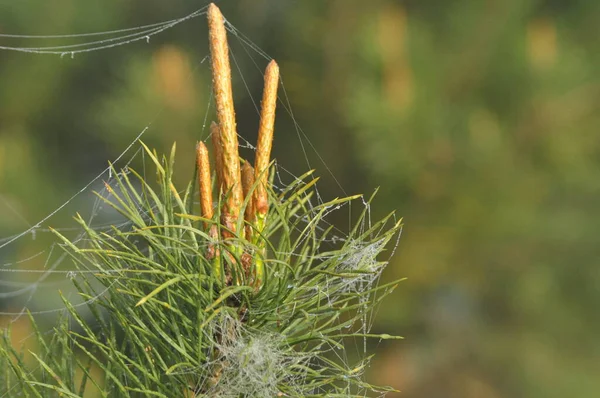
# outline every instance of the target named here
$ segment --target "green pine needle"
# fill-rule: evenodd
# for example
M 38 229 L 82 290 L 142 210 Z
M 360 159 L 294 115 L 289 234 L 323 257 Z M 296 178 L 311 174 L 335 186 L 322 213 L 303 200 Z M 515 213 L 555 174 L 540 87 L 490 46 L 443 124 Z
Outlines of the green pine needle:
M 369 385 L 362 377 L 371 356 L 352 364 L 343 351 L 345 342 L 363 345 L 364 339 L 398 339 L 388 334 L 371 334 L 368 327 L 371 315 L 382 299 L 396 288 L 399 281 L 381 285 L 377 281 L 386 263 L 378 259 L 402 227 L 391 215 L 370 225 L 366 209 L 345 239 L 334 239 L 334 228 L 324 223 L 324 218 L 334 209 L 361 197 L 353 196 L 311 206 L 315 181 L 308 172 L 278 193 L 271 191 L 268 218 L 250 241 L 241 238 L 212 239 L 204 224 L 225 228 L 215 220 L 206 220 L 193 213 L 192 184 L 181 195 L 172 182 L 175 146 L 167 159 L 143 147 L 152 162 L 159 182 L 153 184 L 131 169 L 128 173 L 112 170 L 117 183 L 107 187 L 110 196 L 98 196 L 129 221 L 130 228 L 114 228 L 108 232 L 96 231 L 79 216 L 74 217 L 87 236 L 83 246 L 53 231 L 79 271 L 95 270 L 94 277 L 72 282 L 88 303 L 89 315 L 84 315 L 63 297 L 67 315 L 61 319 L 51 334 L 36 333 L 39 350 L 29 356 L 12 348 L 9 329 L 0 341 L 0 396 L 21 397 L 77 397 L 83 395 L 109 397 L 269 397 L 280 396 L 301 397 L 381 395 L 392 389 Z M 253 285 L 241 265 L 245 254 L 266 266 L 262 286 Z M 214 258 L 208 255 L 210 247 L 219 254 Z

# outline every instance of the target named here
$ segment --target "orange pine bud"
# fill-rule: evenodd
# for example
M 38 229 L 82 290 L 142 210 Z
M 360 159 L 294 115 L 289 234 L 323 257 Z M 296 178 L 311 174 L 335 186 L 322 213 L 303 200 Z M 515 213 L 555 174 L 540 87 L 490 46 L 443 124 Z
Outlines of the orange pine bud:
M 205 144 L 201 141 L 197 143 L 196 150 L 196 158 L 198 173 L 198 183 L 200 196 L 201 216 L 207 219 L 213 219 L 212 186 L 211 175 L 208 151 Z M 208 228 L 208 223 L 205 223 L 205 228 Z
M 268 197 L 267 193 L 268 175 L 268 169 L 273 139 L 278 84 L 279 80 L 279 67 L 273 59 L 266 68 L 265 77 L 260 123 L 255 163 L 255 178 L 259 183 L 256 190 L 255 197 L 255 207 L 257 212 L 263 215 L 267 213 L 268 209 Z
M 217 6 L 211 3 L 208 8 L 209 40 L 212 64 L 213 85 L 220 131 L 222 150 L 222 178 L 223 190 L 228 193 L 224 208 L 224 216 L 227 221 L 227 227 L 234 229 L 240 210 L 243 198 L 237 136 L 231 79 L 231 72 L 229 60 L 229 52 L 223 16 Z

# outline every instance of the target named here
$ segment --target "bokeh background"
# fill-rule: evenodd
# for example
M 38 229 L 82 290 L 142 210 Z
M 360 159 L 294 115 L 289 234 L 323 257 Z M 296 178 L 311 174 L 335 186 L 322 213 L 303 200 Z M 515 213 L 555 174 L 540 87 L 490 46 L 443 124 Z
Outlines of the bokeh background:
M 383 278 L 409 278 L 380 308 L 374 330 L 403 335 L 406 340 L 372 345 L 378 354 L 367 375 L 371 382 L 391 385 L 403 391 L 398 397 L 463 397 L 467 398 L 532 397 L 597 397 L 600 390 L 600 265 L 600 2 L 593 0 L 456 0 L 452 1 L 348 0 L 223 0 L 218 3 L 231 23 L 280 63 L 286 90 L 295 118 L 325 164 L 310 147 L 305 157 L 291 118 L 280 112 L 274 154 L 286 168 L 299 174 L 310 165 L 325 177 L 319 188 L 325 198 L 347 193 L 380 191 L 373 210 L 375 217 L 396 209 L 406 222 L 399 248 Z M 145 41 L 109 50 L 63 57 L 0 51 L 0 237 L 15 234 L 49 213 L 94 177 L 151 122 L 144 140 L 160 150 L 168 150 L 174 140 L 178 145 L 178 176 L 183 182 L 191 177 L 193 143 L 207 133 L 202 128 L 210 96 L 205 23 L 202 16 Z M 206 1 L 105 0 L 1 1 L 0 6 L 0 33 L 49 35 L 119 29 L 178 18 L 206 5 Z M 254 62 L 263 67 L 267 61 L 233 39 L 233 52 L 240 65 L 234 86 L 240 133 L 253 142 L 258 118 L 252 100 L 260 99 L 261 75 Z M 31 41 L 0 38 L 0 46 L 29 46 Z M 27 257 L 29 248 L 14 244 L 12 255 Z M 52 220 L 52 225 L 68 225 L 71 213 Z M 3 309 L 19 308 L 19 301 L 0 304 Z M 85 197 L 69 208 L 74 212 L 89 199 Z M 67 39 L 34 44 L 71 44 Z

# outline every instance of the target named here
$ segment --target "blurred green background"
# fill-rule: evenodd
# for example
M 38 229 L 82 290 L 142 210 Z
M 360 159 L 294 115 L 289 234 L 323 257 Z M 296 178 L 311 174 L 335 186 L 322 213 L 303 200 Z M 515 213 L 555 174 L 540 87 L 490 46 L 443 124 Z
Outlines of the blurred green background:
M 325 199 L 347 193 L 368 192 L 381 185 L 373 216 L 396 209 L 406 222 L 399 249 L 383 278 L 409 278 L 379 310 L 374 330 L 406 336 L 404 341 L 373 344 L 378 355 L 369 371 L 368 380 L 400 388 L 402 397 L 597 397 L 600 390 L 600 318 L 597 314 L 600 289 L 600 2 L 593 0 L 457 0 L 453 1 L 347 0 L 224 0 L 217 2 L 230 22 L 278 62 L 295 118 L 339 185 L 307 143 L 306 157 L 291 118 L 280 110 L 274 152 L 280 164 L 298 175 L 307 169 L 307 161 L 324 177 L 319 188 Z M 0 51 L 0 238 L 14 234 L 48 214 L 93 178 L 151 122 L 145 141 L 163 152 L 176 140 L 178 145 L 178 178 L 185 182 L 192 174 L 194 140 L 207 136 L 202 127 L 210 98 L 205 21 L 201 16 L 145 41 L 118 48 L 66 57 Z M 203 1 L 20 0 L 0 2 L 0 33 L 43 35 L 113 30 L 179 18 L 207 4 Z M 254 143 L 258 118 L 253 102 L 261 98 L 261 72 L 267 61 L 232 37 L 232 49 L 242 73 L 236 71 L 235 92 L 240 134 Z M 0 46 L 71 44 L 70 40 L 40 41 L 0 38 Z M 32 250 L 24 243 L 0 250 L 0 256 L 27 257 Z M 75 203 L 48 224 L 64 226 L 78 207 Z M 6 311 L 23 303 L 8 301 L 1 305 Z M 90 194 L 79 205 L 89 207 Z

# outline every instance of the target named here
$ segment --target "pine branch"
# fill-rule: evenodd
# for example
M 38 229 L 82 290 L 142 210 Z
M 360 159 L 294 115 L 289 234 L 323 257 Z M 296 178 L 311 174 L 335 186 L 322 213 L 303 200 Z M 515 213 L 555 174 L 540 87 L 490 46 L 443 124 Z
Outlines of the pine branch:
M 210 37 L 219 125 L 213 124 L 212 134 L 218 195 L 214 202 L 208 150 L 202 141 L 195 150 L 201 214 L 193 214 L 193 181 L 182 191 L 173 184 L 175 145 L 169 156 L 160 156 L 142 144 L 159 180 L 153 184 L 136 171 L 111 169 L 116 183 L 107 187 L 108 196 L 97 196 L 126 219 L 130 227 L 98 232 L 79 215 L 74 219 L 87 236 L 77 244 L 57 231 L 53 232 L 79 272 L 86 272 L 86 278 L 72 280 L 92 315 L 82 315 L 69 300 L 62 298 L 67 315 L 59 321 L 50 338 L 42 333 L 35 334 L 40 348 L 28 359 L 12 345 L 8 329 L 0 342 L 0 395 L 33 397 L 76 396 L 94 392 L 107 397 L 271 397 L 364 396 L 368 393 L 382 394 L 392 389 L 373 386 L 362 380 L 370 356 L 351 364 L 338 353 L 349 341 L 399 338 L 385 334 L 373 334 L 369 329 L 371 313 L 397 286 L 399 281 L 381 285 L 377 282 L 386 264 L 379 257 L 400 232 L 401 222 L 394 222 L 393 213 L 372 224 L 366 207 L 350 233 L 342 238 L 333 235 L 334 228 L 325 221 L 330 211 L 363 198 L 357 195 L 311 206 L 316 190 L 312 172 L 308 172 L 277 192 L 269 182 L 270 155 L 274 128 L 278 67 L 273 61 L 267 68 L 255 168 L 239 158 L 223 19 L 215 5 L 209 6 Z

